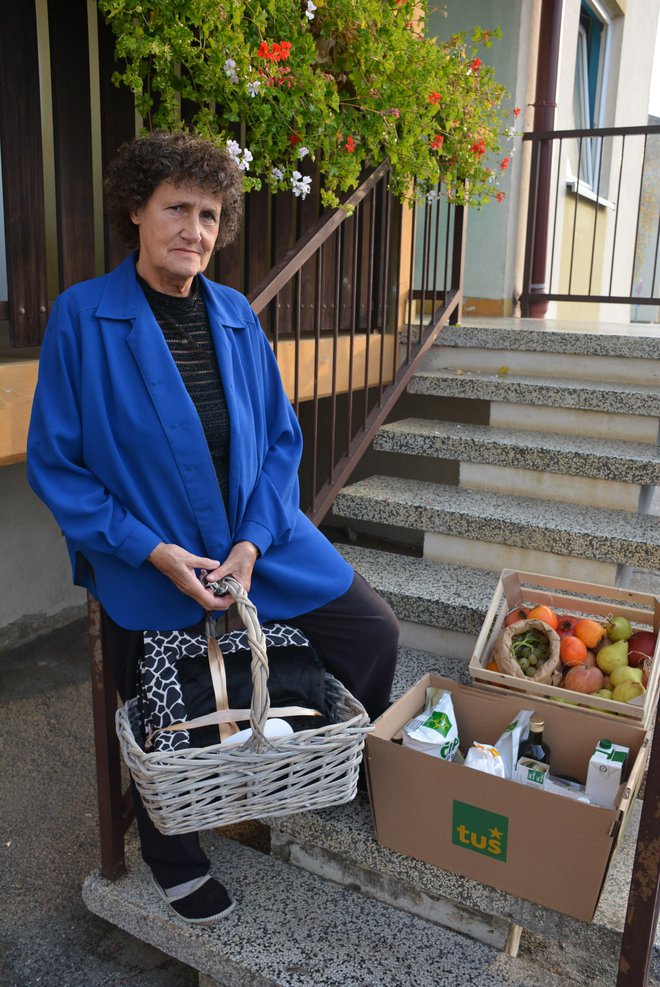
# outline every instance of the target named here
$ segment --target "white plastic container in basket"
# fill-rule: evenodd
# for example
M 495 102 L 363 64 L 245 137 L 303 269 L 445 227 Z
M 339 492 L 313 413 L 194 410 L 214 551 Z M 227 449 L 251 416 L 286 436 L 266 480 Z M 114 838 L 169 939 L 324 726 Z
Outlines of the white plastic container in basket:
M 227 578 L 225 591 L 232 592 L 246 628 L 253 658 L 251 665 L 253 689 L 251 709 L 222 711 L 227 720 L 249 719 L 252 735 L 243 745 L 218 745 L 165 752 L 145 751 L 136 738 L 141 734 L 136 698 L 117 710 L 116 727 L 123 756 L 151 820 L 160 832 L 171 835 L 213 828 L 266 816 L 277 816 L 344 803 L 355 797 L 365 738 L 371 728 L 365 708 L 328 672 L 325 677 L 326 708 L 322 711 L 331 723 L 318 728 L 301 731 L 285 737 L 270 739 L 265 736 L 265 725 L 271 712 L 267 687 L 268 665 L 265 640 L 254 607 L 239 584 Z
M 503 570 L 472 654 L 469 669 L 474 685 L 491 690 L 519 692 L 537 700 L 570 702 L 595 714 L 613 714 L 648 728 L 652 725 L 658 700 L 660 675 L 660 599 L 652 595 L 590 583 L 513 570 Z M 561 687 L 542 684 L 526 678 L 520 678 L 487 668 L 496 641 L 503 629 L 507 613 L 524 604 L 544 604 L 561 613 L 590 617 L 603 622 L 610 615 L 621 615 L 630 620 L 635 630 L 652 630 L 658 637 L 645 694 L 628 703 L 580 693 Z

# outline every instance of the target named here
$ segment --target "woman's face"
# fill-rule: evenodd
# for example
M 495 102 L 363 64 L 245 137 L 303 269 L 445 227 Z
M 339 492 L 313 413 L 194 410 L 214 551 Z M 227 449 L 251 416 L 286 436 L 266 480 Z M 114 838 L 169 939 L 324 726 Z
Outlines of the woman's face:
M 189 294 L 193 277 L 206 269 L 217 239 L 222 205 L 220 197 L 195 186 L 181 186 L 165 182 L 158 185 L 144 206 L 131 212 L 131 219 L 139 228 L 140 247 L 137 271 L 152 288 L 167 294 L 182 296 Z

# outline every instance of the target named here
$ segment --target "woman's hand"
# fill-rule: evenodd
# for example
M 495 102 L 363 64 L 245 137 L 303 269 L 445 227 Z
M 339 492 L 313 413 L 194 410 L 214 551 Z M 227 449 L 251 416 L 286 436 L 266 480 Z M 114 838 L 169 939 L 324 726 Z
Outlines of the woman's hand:
M 173 582 L 181 592 L 197 601 L 206 610 L 227 609 L 223 606 L 218 606 L 218 599 L 210 590 L 206 589 L 196 574 L 195 569 L 211 570 L 218 571 L 219 561 L 207 558 L 194 556 L 176 544 L 160 542 L 148 557 L 148 561 Z
M 207 572 L 206 579 L 210 582 L 216 582 L 227 576 L 231 576 L 242 585 L 246 592 L 249 593 L 254 565 L 258 557 L 258 548 L 250 541 L 240 541 L 234 544 L 226 560 L 219 566 Z M 234 601 L 230 594 L 214 598 L 215 602 L 213 609 L 227 610 Z

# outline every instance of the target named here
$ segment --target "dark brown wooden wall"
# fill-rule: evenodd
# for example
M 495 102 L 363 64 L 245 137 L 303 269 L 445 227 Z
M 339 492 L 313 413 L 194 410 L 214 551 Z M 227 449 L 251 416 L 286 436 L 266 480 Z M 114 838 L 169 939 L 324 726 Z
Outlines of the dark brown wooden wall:
M 114 35 L 98 14 L 99 102 L 94 104 L 90 88 L 87 0 L 48 0 L 49 51 L 39 53 L 34 1 L 3 5 L 3 28 L 0 34 L 0 125 L 9 298 L 0 300 L 0 316 L 9 318 L 11 345 L 19 348 L 40 345 L 53 296 L 70 285 L 98 274 L 95 243 L 102 234 L 104 270 L 110 270 L 126 256 L 127 249 L 105 221 L 101 232 L 94 227 L 93 153 L 96 149 L 103 172 L 121 144 L 134 136 L 136 124 L 132 93 L 111 83 L 114 67 Z M 382 253 L 386 249 L 381 227 L 384 203 L 371 199 L 364 202 L 360 214 L 346 221 L 341 234 L 324 245 L 322 256 L 308 261 L 298 280 L 282 289 L 275 303 L 262 313 L 263 327 L 275 334 L 310 333 L 338 325 L 340 330 L 371 328 L 379 319 L 372 300 L 380 294 L 379 286 L 363 277 L 373 251 Z M 312 163 L 303 170 L 312 177 L 312 193 L 304 200 L 284 192 L 273 195 L 265 188 L 246 197 L 243 229 L 235 244 L 223 249 L 212 264 L 209 275 L 248 294 L 322 216 L 318 172 Z M 50 69 L 54 162 L 44 162 L 39 83 L 39 72 Z M 56 242 L 48 242 L 45 223 L 44 170 L 55 175 Z M 47 272 L 57 254 L 57 289 L 47 294 Z M 94 133 L 100 133 L 100 148 L 93 149 Z

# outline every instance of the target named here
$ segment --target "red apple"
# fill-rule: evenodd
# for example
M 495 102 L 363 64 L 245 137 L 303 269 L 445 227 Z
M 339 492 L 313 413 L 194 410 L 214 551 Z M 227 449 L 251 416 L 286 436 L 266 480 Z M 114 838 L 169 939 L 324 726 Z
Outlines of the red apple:
M 634 667 L 639 667 L 646 658 L 653 658 L 657 639 L 655 634 L 649 631 L 635 631 L 628 640 L 628 664 Z

